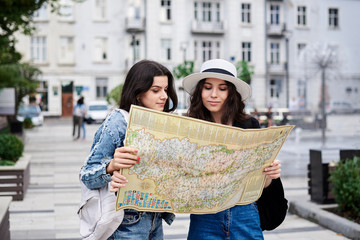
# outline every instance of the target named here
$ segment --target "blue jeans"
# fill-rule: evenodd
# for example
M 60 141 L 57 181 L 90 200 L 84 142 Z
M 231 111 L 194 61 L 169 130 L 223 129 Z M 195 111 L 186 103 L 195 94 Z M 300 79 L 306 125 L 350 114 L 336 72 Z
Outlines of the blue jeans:
M 190 224 L 188 236 L 188 240 L 236 240 L 245 239 L 243 240 L 252 239 L 263 239 L 263 234 L 260 225 L 260 219 L 256 203 L 255 202 L 247 205 L 238 205 L 215 214 L 204 214 L 200 215 L 192 214 L 190 216 Z
M 161 213 L 149 212 L 141 212 L 129 209 L 126 209 L 123 221 L 118 228 L 108 240 L 163 240 L 163 230 Z

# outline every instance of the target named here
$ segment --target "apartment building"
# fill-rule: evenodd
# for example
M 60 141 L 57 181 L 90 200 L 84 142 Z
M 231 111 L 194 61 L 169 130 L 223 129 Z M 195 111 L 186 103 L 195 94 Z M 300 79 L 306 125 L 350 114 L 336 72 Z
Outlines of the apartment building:
M 120 0 L 88 0 L 81 2 L 74 2 L 70 0 L 61 0 L 60 16 L 51 13 L 49 7 L 44 6 L 34 17 L 37 30 L 31 37 L 19 36 L 18 48 L 24 55 L 23 61 L 31 61 L 43 71 L 42 78 L 38 91 L 44 105 L 44 113 L 54 116 L 69 116 L 74 102 L 80 95 L 85 96 L 85 101 L 104 99 L 106 94 L 113 88 L 124 81 L 126 73 L 133 63 L 142 59 L 149 59 L 161 62 L 170 69 L 186 60 L 194 61 L 197 72 L 202 62 L 214 58 L 222 58 L 235 63 L 242 60 L 248 61 L 255 71 L 252 80 L 253 95 L 248 104 L 254 107 L 288 107 L 291 100 L 296 99 L 298 106 L 317 112 L 320 91 L 321 75 L 308 60 L 312 57 L 310 49 L 304 53 L 303 49 L 316 43 L 321 46 L 327 43 L 337 54 L 341 63 L 336 71 L 332 68 L 326 76 L 329 99 L 339 98 L 354 102 L 359 98 L 360 78 L 359 62 L 354 52 L 359 51 L 360 34 L 356 32 L 356 7 L 360 6 L 360 1 L 342 0 L 321 0 L 317 1 L 303 0 Z M 179 106 L 187 107 L 187 96 L 181 88 L 181 80 L 176 81 L 179 98 Z

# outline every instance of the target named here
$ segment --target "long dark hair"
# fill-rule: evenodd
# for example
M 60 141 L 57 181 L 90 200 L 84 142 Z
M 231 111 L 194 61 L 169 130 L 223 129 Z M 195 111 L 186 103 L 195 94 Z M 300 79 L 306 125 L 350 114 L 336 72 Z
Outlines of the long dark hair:
M 236 121 L 240 123 L 244 123 L 248 118 L 247 114 L 244 112 L 245 104 L 241 96 L 237 91 L 235 85 L 227 81 L 225 81 L 228 87 L 228 96 L 224 104 L 225 108 L 224 114 L 222 115 L 221 122 L 223 124 L 227 124 L 231 118 L 233 122 Z M 212 116 L 210 111 L 203 105 L 202 98 L 202 92 L 205 81 L 204 79 L 199 81 L 193 93 L 190 97 L 190 107 L 188 111 L 188 116 L 195 118 L 208 121 L 215 122 Z
M 165 104 L 164 108 L 164 112 L 170 112 L 175 110 L 177 106 L 178 102 L 177 96 L 175 90 L 173 77 L 170 71 L 164 66 L 154 61 L 146 60 L 142 60 L 133 65 L 129 71 L 126 77 L 122 91 L 119 107 L 129 112 L 131 104 L 138 105 L 142 104 L 137 100 L 138 96 L 148 91 L 152 87 L 154 76 L 168 76 L 168 87 L 167 92 L 168 98 Z M 172 103 L 172 107 L 170 109 L 170 99 Z

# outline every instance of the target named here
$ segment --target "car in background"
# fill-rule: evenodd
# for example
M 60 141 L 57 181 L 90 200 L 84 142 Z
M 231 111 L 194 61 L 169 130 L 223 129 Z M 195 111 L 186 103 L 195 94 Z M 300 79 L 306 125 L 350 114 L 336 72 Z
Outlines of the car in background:
M 30 118 L 32 122 L 32 124 L 36 126 L 40 126 L 42 125 L 44 121 L 44 117 L 39 106 L 37 105 L 21 105 L 23 106 L 19 106 L 18 112 L 16 117 L 18 121 L 23 122 L 26 118 Z
M 110 109 L 107 102 L 105 101 L 93 101 L 89 103 L 87 107 L 87 113 L 85 119 L 85 120 L 88 124 L 95 123 L 102 123 L 110 112 Z
M 352 106 L 349 102 L 341 101 L 331 101 L 326 104 L 326 113 L 329 114 L 350 114 L 355 112 L 354 108 Z

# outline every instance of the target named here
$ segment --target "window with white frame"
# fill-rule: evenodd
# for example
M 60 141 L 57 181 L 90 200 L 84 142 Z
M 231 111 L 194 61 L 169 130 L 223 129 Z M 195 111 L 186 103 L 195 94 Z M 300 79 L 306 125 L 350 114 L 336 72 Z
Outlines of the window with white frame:
M 107 61 L 108 59 L 108 41 L 107 37 L 95 37 L 94 42 L 94 61 L 100 62 L 103 61 Z
M 271 4 L 270 7 L 270 24 L 273 25 L 279 25 L 280 23 L 280 5 L 275 4 Z
M 307 24 L 307 10 L 306 6 L 298 6 L 297 9 L 297 25 L 300 26 L 306 26 Z
M 215 9 L 216 22 L 220 22 L 220 3 L 216 3 L 216 11 Z
M 221 58 L 220 55 L 221 47 L 220 46 L 220 42 L 218 41 L 216 41 L 215 44 L 216 47 L 214 51 L 215 51 L 215 54 L 217 59 Z
M 140 59 L 140 40 L 135 37 L 135 39 L 134 37 L 130 43 L 131 49 L 131 50 L 133 53 L 133 60 L 137 61 L 138 60 Z
M 339 10 L 336 8 L 329 8 L 329 27 L 332 28 L 338 28 L 339 26 Z
M 161 42 L 161 56 L 162 60 L 167 61 L 171 60 L 171 40 L 169 39 L 162 39 Z
M 96 78 L 96 97 L 99 99 L 103 99 L 105 98 L 107 94 L 108 78 L 101 77 L 97 77 L 99 78 Z
M 60 3 L 59 13 L 59 17 L 60 21 L 74 21 L 74 4 L 72 0 L 61 0 Z
M 221 45 L 220 41 L 194 41 L 194 60 L 197 61 L 201 60 L 202 62 L 215 58 L 221 58 Z
M 202 44 L 202 61 L 204 62 L 208 60 L 212 59 L 212 42 L 210 41 L 203 41 Z
M 307 43 L 298 43 L 297 46 L 297 53 L 299 57 L 301 53 L 304 48 L 305 50 L 306 44 Z
M 242 42 L 242 60 L 244 61 L 251 62 L 251 42 Z
M 45 36 L 35 36 L 31 37 L 30 48 L 30 53 L 31 61 L 33 61 L 35 63 L 45 63 L 47 60 L 47 40 Z
M 48 20 L 47 11 L 47 5 L 45 4 L 44 3 L 41 7 L 41 8 L 34 12 L 34 20 L 37 21 L 43 21 Z
M 74 53 L 74 37 L 60 37 L 59 59 L 59 63 L 66 63 L 70 64 L 74 63 L 75 58 Z
M 270 63 L 273 64 L 279 64 L 280 62 L 280 44 L 278 43 L 270 43 Z
M 251 23 L 251 4 L 249 3 L 242 3 L 241 6 L 241 22 L 244 23 L 248 24 Z
M 161 0 L 160 17 L 161 21 L 170 21 L 172 19 L 171 12 L 171 0 Z
M 202 21 L 205 22 L 210 22 L 212 21 L 211 10 L 212 6 L 211 2 L 203 2 L 202 5 Z
M 106 8 L 106 0 L 95 0 L 95 4 L 94 19 L 97 20 L 105 20 L 107 19 Z
M 198 46 L 197 41 L 194 41 L 194 60 L 196 61 L 198 58 L 198 53 L 197 55 L 198 50 Z

